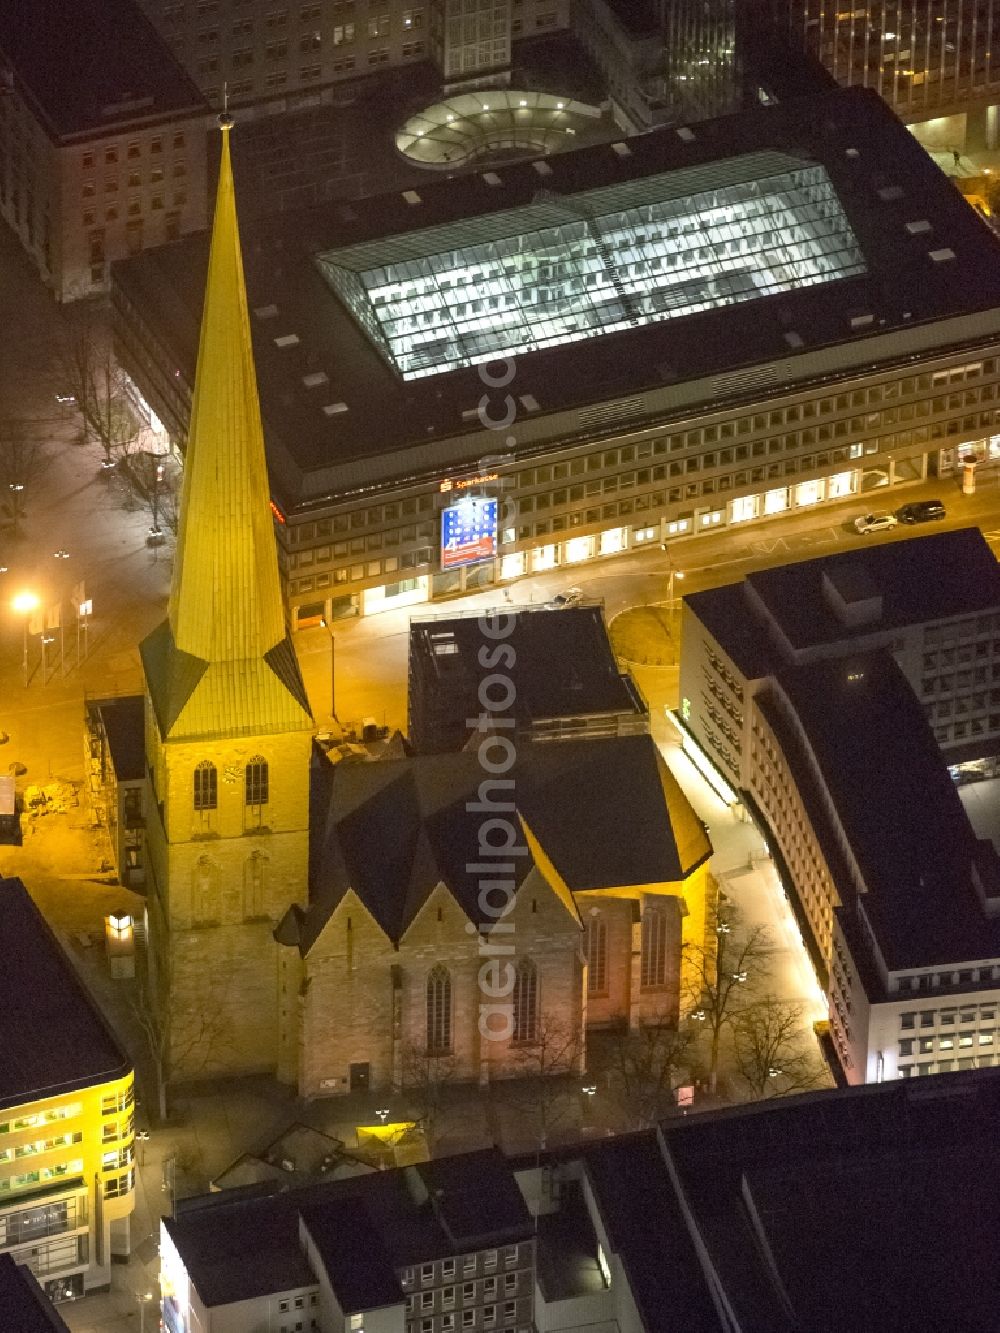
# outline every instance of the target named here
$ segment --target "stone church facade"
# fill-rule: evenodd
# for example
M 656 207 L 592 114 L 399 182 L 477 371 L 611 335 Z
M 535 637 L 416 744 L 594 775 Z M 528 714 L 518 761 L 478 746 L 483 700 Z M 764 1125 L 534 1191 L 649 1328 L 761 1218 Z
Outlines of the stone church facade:
M 171 1079 L 272 1072 L 308 1097 L 401 1087 L 419 1077 L 479 1081 L 584 1068 L 587 1023 L 636 1025 L 676 1018 L 684 943 L 704 941 L 709 893 L 707 835 L 648 736 L 621 736 L 529 746 L 512 771 L 511 823 L 519 847 L 502 914 L 482 904 L 480 827 L 484 816 L 472 813 L 483 776 L 475 752 L 334 763 L 313 741 L 315 727 L 283 614 L 229 155 L 229 124 L 222 124 L 222 154 L 175 564 L 167 618 L 140 645 L 146 683 L 148 987 L 160 1021 Z

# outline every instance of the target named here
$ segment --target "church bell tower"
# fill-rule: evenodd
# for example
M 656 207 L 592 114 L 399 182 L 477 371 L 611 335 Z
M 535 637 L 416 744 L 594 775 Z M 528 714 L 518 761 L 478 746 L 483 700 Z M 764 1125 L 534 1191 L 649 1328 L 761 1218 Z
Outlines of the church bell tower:
M 166 1034 L 169 1077 L 192 1078 L 275 1070 L 277 1062 L 278 1016 L 277 948 L 271 931 L 291 903 L 305 903 L 307 890 L 309 765 L 313 720 L 283 611 L 230 158 L 231 117 L 221 116 L 221 160 L 180 511 L 178 539 L 167 618 L 140 644 L 146 691 L 146 754 L 152 789 L 148 825 L 150 990 Z

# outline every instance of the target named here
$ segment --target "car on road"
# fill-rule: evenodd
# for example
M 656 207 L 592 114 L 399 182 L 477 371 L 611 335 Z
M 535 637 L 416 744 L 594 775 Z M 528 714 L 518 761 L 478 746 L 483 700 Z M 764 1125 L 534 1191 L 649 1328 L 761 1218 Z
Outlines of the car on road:
M 939 499 L 931 499 L 908 503 L 899 508 L 896 512 L 896 517 L 900 523 L 911 524 L 944 519 L 946 515 L 945 507 Z
M 854 527 L 857 532 L 866 535 L 889 530 L 895 527 L 898 521 L 895 515 L 890 513 L 870 513 L 854 519 Z
M 547 605 L 549 609 L 565 609 L 579 605 L 583 598 L 583 590 L 578 587 L 573 587 L 555 596 Z

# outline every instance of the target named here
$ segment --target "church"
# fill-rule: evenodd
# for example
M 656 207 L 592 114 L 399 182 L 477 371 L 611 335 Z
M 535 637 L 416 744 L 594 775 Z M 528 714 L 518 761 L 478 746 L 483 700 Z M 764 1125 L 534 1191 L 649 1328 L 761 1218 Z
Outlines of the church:
M 221 161 L 168 617 L 140 644 L 145 683 L 147 984 L 164 1031 L 171 1079 L 269 1072 L 309 1097 L 404 1087 L 431 1063 L 435 1078 L 479 1081 L 584 1068 L 587 1026 L 676 1021 L 685 944 L 703 944 L 712 919 L 709 838 L 648 734 L 527 745 L 506 771 L 499 803 L 476 752 L 343 759 L 322 750 L 282 606 L 230 158 L 231 120 L 221 117 Z M 503 860 L 490 860 L 485 824 L 507 826 Z

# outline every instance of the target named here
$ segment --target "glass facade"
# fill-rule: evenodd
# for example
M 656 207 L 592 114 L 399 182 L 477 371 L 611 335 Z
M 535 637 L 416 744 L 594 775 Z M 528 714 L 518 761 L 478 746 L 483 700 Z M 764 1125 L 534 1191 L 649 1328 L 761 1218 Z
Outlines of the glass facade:
M 864 273 L 866 267 L 855 237 L 824 167 L 783 154 L 760 152 L 591 191 L 321 254 L 316 260 L 328 281 L 403 379 L 412 379 L 542 348 Z

